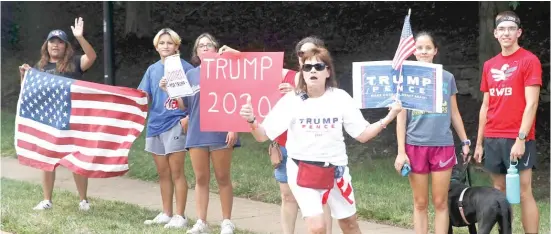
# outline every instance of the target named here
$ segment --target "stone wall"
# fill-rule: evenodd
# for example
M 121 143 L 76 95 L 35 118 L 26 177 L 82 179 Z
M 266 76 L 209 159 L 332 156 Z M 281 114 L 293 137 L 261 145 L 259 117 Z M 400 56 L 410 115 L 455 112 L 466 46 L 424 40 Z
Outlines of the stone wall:
M 472 82 L 480 80 L 481 75 L 477 64 L 470 65 L 444 65 L 443 68 L 449 72 L 453 74 L 456 80 L 456 84 L 458 89 L 458 94 L 463 95 L 468 95 L 474 92 L 476 88 L 472 86 Z

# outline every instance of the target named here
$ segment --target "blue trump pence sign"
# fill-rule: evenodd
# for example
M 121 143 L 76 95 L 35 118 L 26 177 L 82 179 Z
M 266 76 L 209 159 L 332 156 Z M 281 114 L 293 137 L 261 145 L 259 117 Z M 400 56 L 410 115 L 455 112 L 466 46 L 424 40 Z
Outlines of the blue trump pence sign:
M 437 103 L 442 103 L 443 94 L 442 85 L 442 65 L 415 61 L 404 61 L 401 71 L 392 69 L 392 61 L 373 61 L 369 62 L 353 62 L 353 97 L 359 108 L 365 109 L 376 108 L 384 108 L 390 106 L 397 97 L 402 102 L 403 108 L 407 109 L 424 111 L 432 113 L 442 113 L 442 105 L 437 105 Z

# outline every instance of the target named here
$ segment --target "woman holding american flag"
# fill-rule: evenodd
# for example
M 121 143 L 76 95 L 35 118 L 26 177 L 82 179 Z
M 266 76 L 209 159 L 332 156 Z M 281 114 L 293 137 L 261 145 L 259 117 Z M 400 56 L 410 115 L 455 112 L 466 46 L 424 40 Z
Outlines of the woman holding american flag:
M 84 38 L 83 33 L 84 22 L 81 16 L 75 19 L 75 24 L 71 27 L 73 34 L 81 46 L 85 54 L 83 55 L 75 55 L 73 47 L 67 35 L 63 30 L 57 29 L 50 32 L 47 37 L 41 48 L 41 57 L 39 61 L 34 67 L 40 71 L 65 77 L 75 79 L 80 79 L 85 72 L 92 66 L 95 61 L 97 56 L 93 48 L 88 41 Z M 52 196 L 55 180 L 55 169 L 52 171 L 45 170 L 42 183 L 44 200 L 38 203 L 33 209 L 36 210 L 44 210 L 53 208 Z M 79 209 L 85 211 L 90 210 L 90 205 L 87 198 L 88 178 L 77 173 L 73 173 L 74 179 L 80 198 Z M 19 67 L 22 82 L 24 78 L 25 72 L 31 68 L 27 63 Z

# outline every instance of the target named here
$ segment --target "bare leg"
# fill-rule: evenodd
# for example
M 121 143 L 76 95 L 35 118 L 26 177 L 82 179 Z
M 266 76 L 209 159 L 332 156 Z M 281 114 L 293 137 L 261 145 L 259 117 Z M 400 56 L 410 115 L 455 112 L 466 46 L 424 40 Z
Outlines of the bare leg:
M 167 215 L 171 217 L 173 212 L 173 196 L 174 190 L 170 170 L 168 156 L 160 156 L 153 154 L 153 159 L 154 159 L 159 177 L 159 181 L 161 193 L 162 202 L 163 206 L 163 212 Z
M 434 223 L 435 227 L 435 234 L 444 234 L 448 233 L 449 227 L 449 221 L 448 198 L 448 192 L 450 184 L 451 175 L 452 169 L 444 171 L 432 172 L 432 201 L 434 206 L 435 212 L 435 219 Z
M 361 234 L 361 229 L 360 231 L 359 226 L 357 220 L 357 216 L 356 214 L 350 217 L 338 220 L 339 225 L 344 234 Z
M 282 202 L 281 207 L 281 220 L 283 228 L 283 234 L 294 234 L 295 226 L 297 217 L 298 209 L 298 205 L 287 183 L 280 183 L 280 189 Z
M 525 233 L 538 233 L 539 221 L 539 213 L 537 205 L 533 195 L 532 188 L 532 169 L 527 169 L 520 172 L 521 188 L 521 212 L 522 216 L 521 218 Z
M 321 214 L 319 215 L 307 217 L 305 219 L 308 229 L 309 234 L 325 234 L 326 232 L 326 228 L 324 220 L 323 214 Z
M 175 214 L 177 215 L 184 216 L 186 206 L 188 190 L 188 186 L 186 177 L 184 171 L 184 167 L 186 152 L 182 151 L 183 152 L 177 152 L 173 153 L 168 156 L 168 160 L 170 169 L 171 178 L 174 185 L 175 194 L 176 200 L 176 210 Z
M 413 192 L 414 208 L 414 229 L 416 234 L 427 234 L 428 232 L 428 178 L 428 174 L 422 174 L 410 173 L 409 178 L 410 184 Z
M 73 172 L 73 176 L 81 202 L 83 200 L 87 200 L 87 194 L 88 182 L 88 178 L 78 174 L 74 173 Z
M 214 172 L 218 185 L 222 211 L 223 219 L 231 219 L 231 216 L 233 204 L 233 187 L 231 181 L 231 163 L 233 148 L 229 148 L 227 149 L 216 150 L 211 152 Z
M 43 188 L 43 194 L 44 200 L 47 200 L 52 201 L 52 195 L 54 186 L 55 178 L 55 171 L 49 172 L 51 171 L 44 171 L 43 174 L 43 182 L 42 180 Z
M 207 149 L 201 148 L 190 148 L 189 151 L 193 169 L 196 179 L 195 191 L 196 193 L 196 211 L 199 219 L 206 223 L 208 205 L 209 201 L 209 192 L 210 172 L 210 168 L 209 153 Z

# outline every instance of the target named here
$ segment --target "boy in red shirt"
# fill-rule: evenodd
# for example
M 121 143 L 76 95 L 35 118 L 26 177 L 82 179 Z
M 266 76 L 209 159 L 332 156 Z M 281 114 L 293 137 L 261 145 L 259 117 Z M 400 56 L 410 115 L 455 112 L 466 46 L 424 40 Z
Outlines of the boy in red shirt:
M 518 39 L 522 33 L 520 19 L 513 11 L 506 11 L 496 15 L 496 27 L 493 34 L 500 44 L 502 52 L 484 63 L 480 90 L 485 93 L 480 111 L 478 137 L 474 157 L 480 164 L 484 151 L 484 167 L 491 172 L 494 187 L 505 192 L 505 175 L 510 164 L 518 162 L 517 168 L 520 172 L 522 221 L 525 233 L 538 233 L 539 215 L 535 200 L 532 193 L 531 183 L 532 179 L 532 169 L 537 161 L 537 155 L 535 137 L 535 117 L 538 105 L 540 89 L 542 82 L 542 70 L 540 61 L 535 55 L 519 46 Z

